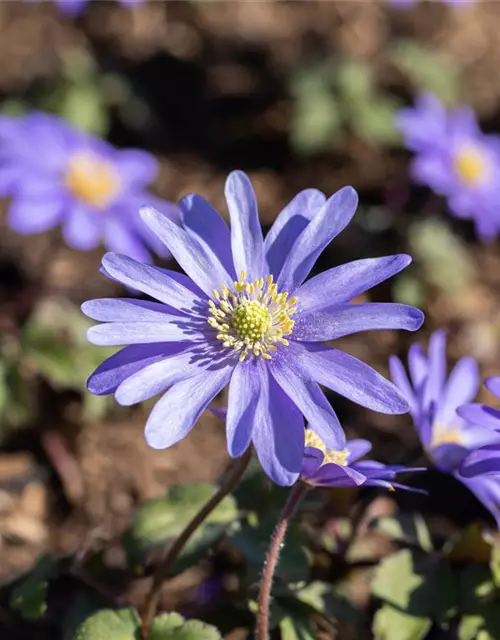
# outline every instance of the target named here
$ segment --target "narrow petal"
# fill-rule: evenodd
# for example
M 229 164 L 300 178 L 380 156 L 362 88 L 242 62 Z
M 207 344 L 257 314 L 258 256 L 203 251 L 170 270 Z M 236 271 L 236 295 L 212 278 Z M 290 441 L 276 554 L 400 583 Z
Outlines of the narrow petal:
M 311 447 L 306 447 L 302 466 L 301 471 L 301 477 L 307 480 L 310 477 L 318 470 L 322 463 L 324 459 L 324 454 L 318 449 Z
M 130 298 L 103 298 L 88 301 L 83 303 L 81 307 L 82 311 L 89 317 L 97 321 L 110 322 L 124 322 L 128 321 L 143 322 L 167 322 L 172 317 L 167 307 L 160 303 Z
M 213 250 L 222 264 L 233 279 L 236 279 L 231 250 L 231 237 L 229 228 L 222 216 L 203 198 L 194 193 L 183 198 L 179 203 L 182 224 L 187 231 L 204 247 L 205 251 Z
M 222 264 L 214 251 L 208 245 L 203 246 L 185 230 L 167 217 L 151 207 L 144 207 L 139 213 L 147 226 L 160 238 L 189 277 L 209 296 L 213 296 L 213 289 L 220 289 L 222 284 L 230 285 L 233 280 Z
M 291 295 L 302 284 L 320 254 L 332 240 L 348 225 L 356 210 L 358 202 L 358 196 L 352 187 L 345 187 L 330 197 L 300 235 L 294 245 L 293 251 L 287 255 L 278 279 L 279 288 L 283 291 L 288 291 Z
M 146 366 L 123 381 L 116 390 L 115 396 L 118 403 L 125 406 L 129 406 L 149 399 L 160 393 L 164 392 L 168 387 L 205 370 L 205 367 L 199 366 L 189 345 L 181 344 L 177 353 L 173 353 L 167 358 Z
M 225 194 L 231 222 L 231 245 L 235 271 L 238 278 L 243 270 L 248 280 L 252 281 L 266 274 L 264 270 L 264 247 L 255 194 L 249 178 L 241 171 L 234 171 L 228 175 L 225 187 Z
M 410 412 L 415 416 L 417 409 L 417 403 L 415 394 L 409 380 L 405 369 L 400 359 L 395 356 L 391 356 L 389 360 L 389 368 L 391 377 L 393 381 L 403 394 L 409 404 Z
M 420 393 L 429 374 L 429 363 L 428 359 L 424 353 L 422 347 L 419 343 L 415 343 L 410 346 L 408 353 L 408 368 L 413 387 L 417 395 Z
M 175 444 L 184 438 L 190 431 L 206 407 L 225 386 L 230 381 L 231 367 L 225 367 L 214 371 L 205 371 L 175 384 L 155 405 L 146 423 L 145 434 L 147 443 L 154 449 L 165 449 Z
M 31 199 L 19 197 L 14 199 L 11 204 L 8 211 L 8 226 L 17 233 L 24 234 L 31 234 L 43 232 L 59 224 L 63 215 L 63 203 L 59 194 L 55 193 L 51 198 L 46 196 L 42 199 Z
M 462 438 L 462 444 L 471 451 L 474 449 L 478 449 L 487 446 L 500 444 L 500 433 L 487 427 L 474 425 L 466 425 L 462 430 L 461 434 Z
M 298 319 L 293 329 L 293 339 L 301 341 L 328 341 L 358 332 L 374 330 L 401 329 L 412 331 L 419 329 L 423 322 L 424 317 L 421 311 L 411 306 L 394 303 L 361 303 L 342 305 L 330 313 L 316 313 L 303 316 Z
M 176 344 L 170 344 L 133 345 L 125 347 L 102 362 L 88 379 L 87 386 L 90 392 L 97 395 L 106 395 L 115 392 L 118 386 L 127 378 L 148 365 L 167 358 L 172 350 L 178 348 Z
M 253 432 L 253 442 L 257 456 L 266 474 L 276 483 L 283 486 L 290 486 L 298 479 L 304 456 L 304 443 L 305 435 L 303 418 L 290 399 L 276 383 L 268 373 L 267 368 L 264 364 L 260 369 L 260 393 L 255 425 Z
M 259 382 L 259 371 L 254 360 L 248 360 L 237 364 L 232 375 L 229 387 L 226 426 L 228 452 L 231 457 L 237 457 L 243 454 L 251 443 L 252 432 L 256 419 L 256 414 L 259 398 L 260 387 Z
M 302 375 L 291 368 L 277 358 L 273 358 L 269 365 L 270 370 L 277 383 L 290 398 L 304 416 L 306 420 L 328 448 L 337 449 L 344 449 L 346 442 L 345 434 L 336 414 L 317 383 L 307 378 L 306 374 Z
M 143 344 L 163 342 L 174 342 L 200 340 L 204 339 L 203 335 L 197 331 L 187 322 L 180 320 L 178 316 L 167 316 L 163 323 L 155 322 L 115 322 L 98 325 L 90 328 L 87 333 L 87 338 L 91 343 L 102 346 L 117 346 L 129 344 Z
M 498 478 L 494 476 L 478 476 L 471 478 L 462 477 L 458 472 L 453 475 L 465 485 L 490 512 L 495 519 L 498 527 L 500 530 L 500 483 Z
M 468 422 L 492 429 L 500 430 L 500 410 L 477 403 L 471 403 L 458 407 L 457 412 L 459 416 Z
M 127 187 L 131 185 L 138 186 L 146 186 L 154 180 L 158 172 L 158 162 L 152 154 L 138 149 L 127 149 L 118 151 L 114 154 L 113 163 L 117 168 Z
M 424 394 L 423 398 L 424 406 L 428 407 L 432 404 L 437 404 L 441 397 L 445 386 L 447 369 L 446 346 L 446 333 L 443 331 L 435 331 L 430 338 L 428 352 L 428 371 L 427 380 L 424 389 Z
M 446 425 L 452 423 L 456 418 L 456 411 L 459 406 L 471 402 L 476 396 L 478 392 L 480 382 L 479 369 L 476 361 L 470 357 L 463 357 L 455 366 L 448 379 L 445 389 L 443 398 L 436 415 L 436 421 Z
M 404 254 L 387 257 L 359 260 L 330 269 L 314 277 L 301 286 L 296 294 L 300 302 L 296 314 L 296 318 L 312 312 L 334 310 L 337 305 L 349 302 L 355 297 L 361 294 L 406 268 L 411 262 L 411 257 Z
M 367 440 L 363 439 L 354 439 L 347 442 L 347 448 L 349 452 L 349 457 L 348 461 L 350 465 L 351 465 L 358 460 L 371 451 L 372 447 L 371 443 Z
M 319 468 L 315 474 L 311 478 L 312 483 L 318 486 L 345 487 L 354 487 L 362 485 L 366 482 L 366 477 L 351 467 L 347 466 L 343 466 L 331 463 L 327 463 Z
M 394 384 L 390 382 L 371 367 L 354 357 L 337 349 L 332 349 L 324 345 L 291 342 L 288 348 L 292 355 L 311 379 L 315 379 L 318 383 L 363 406 L 376 411 L 389 414 L 401 414 L 408 412 L 408 403 L 403 395 Z
M 86 251 L 97 247 L 102 239 L 103 227 L 103 220 L 99 217 L 103 214 L 98 214 L 89 210 L 81 204 L 75 203 L 66 214 L 63 223 L 62 232 L 65 242 L 74 249 Z
M 276 278 L 278 277 L 286 258 L 293 248 L 296 241 L 309 222 L 325 203 L 326 199 L 323 193 L 315 189 L 307 189 L 298 193 L 286 207 L 279 214 L 265 238 L 264 247 L 266 258 L 270 273 Z
M 495 395 L 500 398 L 500 376 L 491 376 L 485 380 L 485 385 L 489 391 L 490 391 Z
M 109 251 L 123 254 L 128 256 L 141 262 L 151 262 L 151 255 L 141 238 L 135 231 L 136 230 L 123 219 L 116 217 L 123 213 L 119 210 L 108 216 L 103 231 L 103 242 L 105 246 Z
M 184 313 L 190 314 L 199 307 L 206 307 L 205 301 L 191 289 L 185 286 L 181 280 L 172 278 L 164 271 L 152 266 L 142 264 L 126 256 L 109 253 L 102 258 L 102 265 L 106 273 L 113 279 L 124 285 L 140 291 Z

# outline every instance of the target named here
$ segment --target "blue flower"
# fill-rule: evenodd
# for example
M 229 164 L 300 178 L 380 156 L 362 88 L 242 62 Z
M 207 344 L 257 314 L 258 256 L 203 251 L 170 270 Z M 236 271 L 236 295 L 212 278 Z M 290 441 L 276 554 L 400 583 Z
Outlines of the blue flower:
M 153 181 L 157 172 L 157 163 L 153 156 L 141 150 L 119 150 L 104 141 L 83 132 L 56 116 L 35 112 L 22 117 L 0 117 L 0 194 L 13 197 L 8 214 L 8 226 L 20 234 L 40 233 L 61 224 L 65 242 L 74 249 L 87 250 L 95 248 L 102 242 L 108 250 L 117 251 L 144 261 L 151 261 L 150 250 L 163 256 L 169 255 L 163 244 L 151 233 L 138 214 L 138 209 L 145 204 L 160 203 L 159 199 L 147 192 L 147 185 Z M 174 206 L 161 201 L 161 209 L 176 219 L 178 213 Z
M 498 212 L 498 202 L 500 195 L 500 148 L 498 136 L 486 135 L 480 131 L 474 112 L 467 108 L 460 108 L 450 112 L 431 94 L 423 94 L 417 98 L 416 107 L 402 109 L 398 114 L 396 123 L 403 135 L 406 146 L 416 154 L 411 165 L 411 175 L 416 182 L 427 185 L 438 194 L 446 197 L 451 213 L 457 217 L 473 219 L 479 237 L 487 241 L 497 236 L 500 229 L 500 216 Z
M 359 460 L 371 450 L 371 443 L 363 439 L 358 439 L 347 441 L 344 450 L 329 450 L 312 429 L 307 429 L 305 439 L 306 449 L 301 474 L 301 479 L 308 484 L 316 486 L 341 487 L 370 486 L 380 486 L 394 491 L 396 488 L 417 491 L 412 488 L 393 481 L 399 473 L 421 471 L 425 471 L 425 468 L 409 468 L 397 465 L 387 465 L 371 460 Z
M 118 402 L 128 406 L 165 392 L 150 414 L 146 427 L 146 439 L 153 448 L 167 448 L 185 437 L 212 399 L 229 383 L 226 429 L 229 455 L 237 458 L 253 443 L 263 469 L 277 484 L 290 485 L 299 477 L 304 453 L 304 415 L 330 449 L 343 449 L 346 437 L 337 417 L 321 389 L 320 384 L 364 406 L 377 411 L 394 414 L 407 412 L 408 404 L 396 387 L 367 365 L 351 356 L 321 343 L 346 335 L 374 329 L 419 329 L 424 318 L 420 311 L 410 306 L 387 303 L 352 304 L 350 300 L 405 268 L 410 262 L 409 256 L 401 255 L 357 261 L 331 269 L 304 282 L 320 253 L 349 223 L 357 208 L 357 194 L 348 186 L 328 199 L 314 188 L 303 191 L 281 212 L 264 241 L 251 182 L 243 172 L 232 172 L 227 179 L 225 193 L 231 221 L 231 231 L 222 217 L 202 198 L 193 194 L 180 201 L 181 226 L 149 207 L 141 212 L 144 222 L 163 241 L 187 275 L 148 266 L 121 255 L 107 254 L 102 261 L 104 274 L 159 301 L 103 299 L 86 302 L 82 308 L 88 316 L 104 323 L 89 329 L 88 339 L 98 345 L 130 345 L 104 362 L 90 378 L 88 388 L 95 394 L 115 393 Z
M 90 0 L 55 0 L 62 13 L 63 13 L 70 17 L 74 17 L 79 15 L 84 9 Z M 119 0 L 120 3 L 125 6 L 128 6 L 141 3 L 144 0 Z
M 500 527 L 500 475 L 491 474 L 492 460 L 495 454 L 500 458 L 500 434 L 488 425 L 483 425 L 463 417 L 462 408 L 477 396 L 480 381 L 477 363 L 472 357 L 461 358 L 447 378 L 446 337 L 444 331 L 437 331 L 431 336 L 427 355 L 419 344 L 412 344 L 408 354 L 409 378 L 399 358 L 391 357 L 390 366 L 392 379 L 408 400 L 415 427 L 425 450 L 438 469 L 455 477 L 468 487 L 493 515 Z M 478 462 L 488 456 L 490 472 L 486 473 Z

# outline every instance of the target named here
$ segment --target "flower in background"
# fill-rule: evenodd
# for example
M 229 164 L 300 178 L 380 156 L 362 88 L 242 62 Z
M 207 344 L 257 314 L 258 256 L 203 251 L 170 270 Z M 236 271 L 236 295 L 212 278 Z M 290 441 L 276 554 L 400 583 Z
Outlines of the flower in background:
M 410 306 L 387 303 L 351 304 L 352 299 L 405 268 L 412 259 L 404 255 L 356 261 L 322 273 L 303 283 L 321 252 L 349 223 L 357 208 L 357 194 L 348 186 L 328 199 L 314 188 L 300 192 L 281 213 L 263 241 L 255 195 L 247 175 L 234 171 L 227 179 L 225 192 L 231 223 L 231 231 L 217 211 L 196 194 L 185 197 L 180 203 L 181 226 L 150 208 L 141 211 L 145 223 L 164 242 L 187 275 L 157 269 L 113 253 L 103 257 L 104 274 L 156 299 L 159 303 L 128 299 L 105 299 L 89 301 L 81 307 L 88 316 L 104 323 L 89 329 L 88 339 L 96 345 L 129 345 L 103 363 L 89 379 L 88 389 L 95 394 L 114 393 L 119 404 L 131 405 L 169 390 L 159 399 L 146 424 L 146 439 L 152 447 L 162 449 L 175 444 L 187 435 L 205 408 L 228 383 L 227 447 L 231 456 L 241 456 L 252 442 L 265 472 L 278 484 L 291 485 L 299 477 L 304 453 L 304 415 L 330 449 L 343 449 L 346 435 L 319 385 L 327 387 L 368 408 L 390 414 L 406 413 L 407 403 L 396 387 L 367 365 L 351 356 L 321 343 L 346 335 L 374 329 L 419 329 L 424 318 L 421 312 Z
M 107 249 L 120 252 L 143 261 L 150 261 L 150 249 L 162 256 L 168 255 L 163 244 L 153 235 L 139 217 L 138 210 L 144 204 L 161 202 L 145 189 L 156 177 L 157 163 L 153 156 L 141 150 L 119 150 L 102 140 L 85 133 L 56 116 L 36 112 L 20 117 L 0 117 L 0 193 L 13 198 L 8 213 L 8 226 L 20 234 L 39 233 L 61 224 L 64 239 L 70 247 L 81 250 L 90 250 L 103 243 Z M 177 208 L 163 201 L 160 206 L 165 213 L 175 218 Z
M 476 465 L 478 451 L 487 452 L 490 458 L 495 454 L 500 459 L 500 434 L 488 425 L 482 425 L 462 417 L 462 406 L 471 402 L 477 394 L 479 387 L 479 373 L 476 361 L 469 357 L 461 358 L 447 378 L 446 337 L 444 331 L 437 331 L 431 337 L 427 355 L 419 344 L 412 344 L 408 354 L 408 376 L 401 361 L 396 357 L 391 357 L 390 366 L 392 379 L 408 400 L 415 427 L 425 450 L 437 468 L 452 475 L 463 483 L 490 511 L 500 527 L 500 475 L 485 473 Z
M 411 175 L 416 182 L 427 185 L 437 193 L 447 198 L 449 209 L 456 217 L 474 219 L 479 238 L 486 240 L 494 238 L 500 230 L 500 212 L 498 206 L 500 195 L 500 137 L 481 133 L 473 110 L 464 107 L 449 111 L 431 94 L 423 94 L 417 98 L 415 107 L 400 110 L 396 123 L 403 136 L 406 146 L 416 154 L 411 165 Z
M 396 465 L 387 465 L 371 460 L 359 460 L 371 450 L 371 443 L 363 439 L 358 439 L 347 441 L 344 449 L 340 450 L 328 449 L 323 442 L 312 429 L 307 429 L 305 439 L 305 454 L 301 474 L 301 479 L 308 484 L 316 486 L 343 487 L 353 487 L 363 485 L 384 487 L 390 490 L 395 490 L 396 488 L 419 491 L 393 481 L 399 473 L 421 471 L 425 471 L 425 468 L 408 468 Z
M 421 0 L 390 0 L 391 5 L 398 8 L 410 8 L 418 4 Z M 441 0 L 443 4 L 456 5 L 467 5 L 475 2 L 477 0 Z
M 57 5 L 63 13 L 71 17 L 77 16 L 82 12 L 90 0 L 55 0 Z M 119 3 L 128 6 L 138 4 L 145 0 L 118 0 Z

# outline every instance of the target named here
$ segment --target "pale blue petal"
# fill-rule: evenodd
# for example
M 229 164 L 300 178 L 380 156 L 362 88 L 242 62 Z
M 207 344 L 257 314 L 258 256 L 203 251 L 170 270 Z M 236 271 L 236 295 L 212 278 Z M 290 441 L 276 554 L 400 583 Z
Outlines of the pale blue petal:
M 226 429 L 228 452 L 231 457 L 237 457 L 243 454 L 251 443 L 252 432 L 256 419 L 256 414 L 259 398 L 260 387 L 259 382 L 259 367 L 253 358 L 237 364 L 232 375 L 229 387 Z
M 204 410 L 213 399 L 229 382 L 231 371 L 230 366 L 211 371 L 205 371 L 175 384 L 155 405 L 146 423 L 145 434 L 147 443 L 154 449 L 165 449 L 175 444 L 184 438 L 190 431 Z
M 87 333 L 88 340 L 92 343 L 101 346 L 117 346 L 129 344 L 143 344 L 163 342 L 171 342 L 203 340 L 204 336 L 184 321 L 179 321 L 179 316 L 170 316 L 166 314 L 164 322 L 115 322 L 98 325 L 90 328 Z
M 441 330 L 433 333 L 429 341 L 428 354 L 428 374 L 424 390 L 423 398 L 424 406 L 428 407 L 432 404 L 437 405 L 442 395 L 445 386 L 447 369 L 446 346 L 446 332 Z
M 14 199 L 11 203 L 8 212 L 8 226 L 14 231 L 21 234 L 31 234 L 43 232 L 48 230 L 59 224 L 62 219 L 64 213 L 63 204 L 60 195 L 56 193 L 52 196 L 46 195 L 42 198 L 27 198 L 19 197 Z
M 301 341 L 324 341 L 331 340 L 355 333 L 372 330 L 402 329 L 413 331 L 419 329 L 423 322 L 424 317 L 421 311 L 411 306 L 394 303 L 362 303 L 342 305 L 330 313 L 317 313 L 301 316 L 297 321 L 294 327 L 292 338 Z
M 166 322 L 172 317 L 167 306 L 157 302 L 146 301 L 132 298 L 102 298 L 84 302 L 81 306 L 82 311 L 89 317 L 97 321 L 110 322 L 122 322 L 126 321 L 145 322 Z
M 291 342 L 288 348 L 290 355 L 295 359 L 310 378 L 358 404 L 378 412 L 390 414 L 401 414 L 408 412 L 408 403 L 397 387 L 368 365 L 348 354 L 336 349 L 332 349 L 323 345 Z
M 444 395 L 438 409 L 435 421 L 447 425 L 451 424 L 456 420 L 457 416 L 456 412 L 458 407 L 469 402 L 475 398 L 478 392 L 480 382 L 479 369 L 476 361 L 471 357 L 463 357 L 455 366 L 449 377 L 444 391 Z
M 344 187 L 327 200 L 323 206 L 300 235 L 294 245 L 293 250 L 286 257 L 283 267 L 277 280 L 280 291 L 287 291 L 292 295 L 305 279 L 319 256 L 326 247 L 348 224 L 354 215 L 358 202 L 358 196 L 352 187 Z
M 231 285 L 233 280 L 213 250 L 206 245 L 202 246 L 197 240 L 184 229 L 164 215 L 150 207 L 145 207 L 139 212 L 145 223 L 165 244 L 176 260 L 186 273 L 208 296 L 213 297 L 213 289 L 220 289 L 222 284 Z
M 74 202 L 66 213 L 62 225 L 62 234 L 66 243 L 74 249 L 86 251 L 96 248 L 99 244 L 103 236 L 104 224 L 100 214 L 90 210 L 82 204 Z
M 288 255 L 292 250 L 297 239 L 313 217 L 325 203 L 326 199 L 323 193 L 315 189 L 306 189 L 297 194 L 287 206 L 279 214 L 265 238 L 264 248 L 269 271 L 277 278 Z
M 389 360 L 389 368 L 391 377 L 393 381 L 403 394 L 409 405 L 410 411 L 415 418 L 417 410 L 417 402 L 415 394 L 409 380 L 405 369 L 400 359 L 395 356 L 391 356 Z
M 312 312 L 334 310 L 337 305 L 349 302 L 354 298 L 396 274 L 408 266 L 411 262 L 411 257 L 404 254 L 385 257 L 359 260 L 333 268 L 314 277 L 302 285 L 296 292 L 299 302 L 297 308 L 296 318 Z
M 225 193 L 231 224 L 231 245 L 235 271 L 239 280 L 242 271 L 244 271 L 248 280 L 252 281 L 262 276 L 266 276 L 266 270 L 264 270 L 264 247 L 255 194 L 249 178 L 241 171 L 233 171 L 228 176 L 225 187 Z
M 365 455 L 371 451 L 372 447 L 371 443 L 367 440 L 363 439 L 354 439 L 348 441 L 346 447 L 349 452 L 348 464 L 350 465 L 356 462 Z
M 495 395 L 500 398 L 500 376 L 491 376 L 485 380 L 485 385 L 489 391 L 490 391 Z
M 478 403 L 471 403 L 458 407 L 457 412 L 459 416 L 468 422 L 481 425 L 488 428 L 500 430 L 500 410 Z

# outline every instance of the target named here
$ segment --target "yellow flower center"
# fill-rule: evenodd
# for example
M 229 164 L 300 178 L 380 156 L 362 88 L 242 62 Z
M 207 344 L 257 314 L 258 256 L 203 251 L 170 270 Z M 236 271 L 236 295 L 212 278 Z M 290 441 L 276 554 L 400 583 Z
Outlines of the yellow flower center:
M 234 290 L 223 285 L 220 292 L 215 289 L 213 293 L 216 302 L 210 299 L 208 324 L 218 331 L 217 339 L 221 341 L 223 346 L 240 352 L 239 358 L 241 362 L 250 354 L 268 359 L 272 358 L 269 352 L 277 349 L 277 344 L 288 345 L 288 340 L 284 337 L 292 333 L 294 322 L 291 318 L 296 309 L 297 298 L 288 299 L 288 293 L 279 293 L 271 275 L 266 280 L 259 278 L 252 282 L 246 282 L 246 274 L 242 271 L 240 281 L 233 282 Z
M 463 441 L 461 432 L 459 428 L 447 428 L 444 426 L 437 424 L 433 429 L 433 434 L 431 443 L 431 447 L 436 447 L 445 444 L 453 444 L 462 445 Z
M 73 195 L 94 208 L 103 208 L 108 204 L 121 188 L 121 179 L 113 165 L 95 155 L 85 152 L 79 152 L 70 159 L 64 178 L 66 186 Z
M 468 186 L 474 186 L 481 182 L 487 169 L 487 161 L 481 149 L 475 146 L 465 146 L 456 156 L 454 162 L 454 166 L 457 173 L 461 180 Z
M 310 429 L 306 429 L 305 436 L 305 447 L 312 447 L 318 449 L 323 452 L 324 456 L 322 464 L 333 463 L 342 466 L 348 466 L 349 451 L 347 449 L 339 450 L 328 449 L 324 443 L 315 432 Z

